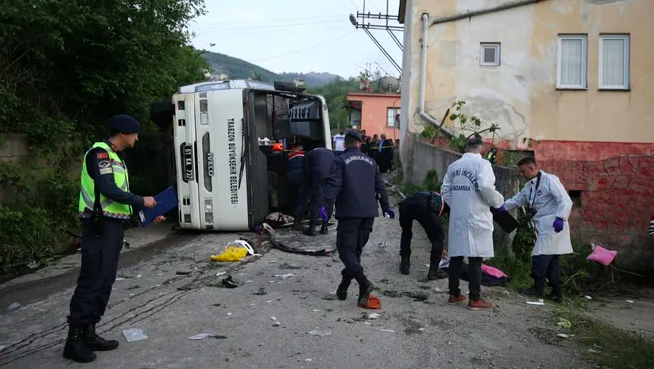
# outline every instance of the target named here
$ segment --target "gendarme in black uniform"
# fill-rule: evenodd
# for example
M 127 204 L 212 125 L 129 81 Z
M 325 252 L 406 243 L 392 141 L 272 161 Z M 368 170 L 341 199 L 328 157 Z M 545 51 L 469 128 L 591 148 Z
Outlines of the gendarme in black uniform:
M 341 260 L 345 267 L 342 271 L 342 280 L 337 291 L 337 295 L 340 300 L 346 300 L 347 292 L 352 279 L 356 279 L 359 285 L 359 293 L 358 306 L 365 306 L 373 289 L 373 285 L 365 276 L 361 262 L 362 249 L 368 241 L 375 219 L 379 214 L 378 200 L 384 212 L 394 218 L 394 213 L 390 208 L 384 183 L 377 165 L 374 160 L 360 151 L 358 145 L 361 141 L 361 137 L 356 131 L 350 130 L 345 136 L 347 146 L 345 151 L 335 159 L 334 170 L 327 183 L 325 190 L 323 204 L 328 204 L 336 199 L 337 204 L 335 217 L 338 221 L 337 232 L 337 247 Z M 327 218 L 325 206 L 321 210 L 323 219 Z
M 70 313 L 68 317 L 69 331 L 63 354 L 65 358 L 80 362 L 89 362 L 96 359 L 96 355 L 91 351 L 103 351 L 112 350 L 118 347 L 118 341 L 104 339 L 96 334 L 95 327 L 105 312 L 116 276 L 120 251 L 123 245 L 124 231 L 124 221 L 129 219 L 133 211 L 144 206 L 154 206 L 154 199 L 137 196 L 129 192 L 128 175 L 126 166 L 118 154 L 119 150 L 110 140 L 121 140 L 127 148 L 134 144 L 140 125 L 132 116 L 120 115 L 112 118 L 109 122 L 110 135 L 117 138 L 96 143 L 85 155 L 85 171 L 81 174 L 80 214 L 82 233 L 81 256 L 81 266 L 76 288 L 70 302 Z M 124 181 L 117 182 L 118 176 L 124 176 Z
M 417 220 L 426 232 L 431 244 L 430 266 L 428 274 L 428 280 L 434 280 L 439 278 L 438 272 L 444 246 L 444 233 L 440 218 L 444 214 L 448 212 L 449 208 L 442 198 L 440 194 L 436 192 L 416 192 L 401 202 L 399 208 L 399 222 L 402 229 L 400 251 L 401 260 L 400 267 L 401 274 L 409 275 L 410 264 L 412 232 L 413 221 Z M 446 278 L 447 274 L 443 272 L 441 278 Z

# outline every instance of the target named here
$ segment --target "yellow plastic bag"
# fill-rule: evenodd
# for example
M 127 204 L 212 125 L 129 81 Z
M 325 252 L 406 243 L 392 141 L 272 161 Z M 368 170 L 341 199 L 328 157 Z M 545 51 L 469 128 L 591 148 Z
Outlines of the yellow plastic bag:
M 250 245 L 246 242 L 242 240 L 236 240 L 228 244 L 224 252 L 218 255 L 212 255 L 210 259 L 214 261 L 225 262 L 232 262 L 239 261 L 243 259 L 249 254 L 254 254 L 254 251 Z

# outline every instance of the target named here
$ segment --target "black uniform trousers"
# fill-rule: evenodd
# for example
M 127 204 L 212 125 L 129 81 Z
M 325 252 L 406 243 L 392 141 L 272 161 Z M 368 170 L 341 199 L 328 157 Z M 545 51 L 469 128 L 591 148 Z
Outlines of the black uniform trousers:
M 98 323 L 105 312 L 117 274 L 119 255 L 123 245 L 124 233 L 124 220 L 104 218 L 102 237 L 97 237 L 92 234 L 92 224 L 90 219 L 82 219 L 81 266 L 76 288 L 70 303 L 70 314 L 68 318 L 68 323 L 76 325 L 90 323 Z
M 320 209 L 321 205 L 325 205 L 328 217 L 331 218 L 333 214 L 334 205 L 333 202 L 326 204 L 321 204 L 322 197 L 325 190 L 328 179 L 322 179 L 320 180 L 312 181 L 309 195 L 310 199 L 309 208 L 311 222 L 320 222 Z
M 444 246 L 444 231 L 440 220 L 432 210 L 427 207 L 409 203 L 401 203 L 399 210 L 399 221 L 402 231 L 401 235 L 400 254 L 401 257 L 410 257 L 411 253 L 411 242 L 413 234 L 412 230 L 413 222 L 416 219 L 425 231 L 431 243 L 431 247 L 430 264 L 438 266 L 441 260 Z
M 290 208 L 296 218 L 301 217 L 307 212 L 307 196 L 305 182 L 303 175 L 298 175 L 294 176 L 287 176 L 288 194 L 290 202 Z
M 337 228 L 337 249 L 341 260 L 345 267 L 342 271 L 343 280 L 349 283 L 353 278 L 360 282 L 365 279 L 363 272 L 364 268 L 361 265 L 361 257 L 363 248 L 367 243 L 374 224 L 374 218 L 339 218 Z
M 534 255 L 532 258 L 532 268 L 531 275 L 535 282 L 535 287 L 539 288 L 543 288 L 545 279 L 548 281 L 550 286 L 560 286 L 562 282 L 560 274 L 559 261 L 559 255 Z

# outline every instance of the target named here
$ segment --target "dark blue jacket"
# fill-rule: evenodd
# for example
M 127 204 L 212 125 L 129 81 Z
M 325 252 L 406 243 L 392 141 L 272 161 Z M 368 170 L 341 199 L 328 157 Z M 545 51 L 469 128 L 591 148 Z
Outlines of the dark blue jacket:
M 437 192 L 425 192 L 417 192 L 408 197 L 401 202 L 401 205 L 412 205 L 422 207 L 429 207 L 433 211 L 436 216 L 441 217 L 448 209 L 447 204 L 443 200 L 441 195 Z M 431 203 L 427 200 L 431 197 Z
M 335 155 L 331 150 L 324 148 L 316 148 L 306 153 L 304 158 L 305 164 L 305 172 L 310 183 L 329 178 L 331 174 L 334 163 Z
M 337 201 L 335 218 L 373 218 L 379 215 L 378 200 L 383 212 L 389 208 L 389 203 L 384 182 L 375 161 L 356 148 L 347 148 L 342 155 L 336 158 L 333 172 L 329 179 L 323 196 L 325 203 L 335 200 Z
M 291 154 L 288 160 L 287 171 L 287 178 L 295 182 L 303 182 L 305 177 L 305 154 L 302 152 Z

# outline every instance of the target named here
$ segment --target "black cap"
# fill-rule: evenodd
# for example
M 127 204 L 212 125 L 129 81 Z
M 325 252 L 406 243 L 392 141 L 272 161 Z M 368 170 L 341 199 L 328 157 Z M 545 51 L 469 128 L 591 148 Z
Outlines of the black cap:
M 110 131 L 116 131 L 120 133 L 126 134 L 130 134 L 139 133 L 140 129 L 140 125 L 138 121 L 134 118 L 128 115 L 116 115 L 110 119 L 108 123 L 108 127 Z
M 346 138 L 349 137 L 354 139 L 360 142 L 362 142 L 362 139 L 360 134 L 355 130 L 348 130 L 345 135 Z

